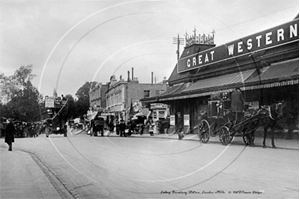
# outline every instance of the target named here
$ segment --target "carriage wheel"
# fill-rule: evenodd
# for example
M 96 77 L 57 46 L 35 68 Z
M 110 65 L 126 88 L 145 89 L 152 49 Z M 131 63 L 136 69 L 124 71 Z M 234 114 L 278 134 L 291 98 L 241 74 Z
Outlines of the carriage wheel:
M 207 143 L 209 141 L 210 135 L 210 126 L 207 120 L 201 120 L 199 128 L 198 137 L 199 135 L 200 142 L 205 143 Z
M 222 126 L 220 130 L 219 135 L 220 142 L 224 145 L 228 145 L 230 142 L 231 144 L 231 142 L 233 138 L 234 137 L 230 135 L 230 132 L 228 127 L 224 126 Z
M 246 145 L 250 145 L 254 143 L 254 139 L 255 137 L 253 132 L 249 132 L 251 133 L 243 134 L 243 140 L 245 144 Z

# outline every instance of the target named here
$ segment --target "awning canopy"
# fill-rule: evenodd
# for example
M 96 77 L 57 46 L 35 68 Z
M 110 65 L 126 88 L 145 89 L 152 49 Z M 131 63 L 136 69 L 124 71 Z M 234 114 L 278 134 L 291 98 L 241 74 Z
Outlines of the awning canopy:
M 155 102 L 162 102 L 172 100 L 177 100 L 182 99 L 193 98 L 202 96 L 206 96 L 220 92 L 230 92 L 235 87 L 239 87 L 243 90 L 250 90 L 264 88 L 268 88 L 288 85 L 299 84 L 299 59 L 294 59 L 296 60 L 291 60 L 274 64 L 268 67 L 264 68 L 263 72 L 259 75 L 256 74 L 256 69 L 253 69 L 229 74 L 213 77 L 205 79 L 199 80 L 189 86 L 186 84 L 175 86 L 171 88 L 166 92 L 161 95 L 155 97 Z
M 271 81 L 273 82 L 275 81 L 276 83 L 280 81 L 286 80 L 299 79 L 299 59 L 294 59 L 296 60 L 293 60 L 277 63 L 263 69 L 263 72 L 258 76 L 254 78 L 248 80 L 247 82 L 254 82 L 265 83 L 263 82 L 270 83 Z
M 212 90 L 215 87 L 221 87 L 236 84 L 242 84 L 255 72 L 255 68 L 251 70 L 243 71 L 225 75 L 200 80 L 194 83 L 190 86 L 182 91 L 184 92 L 188 92 L 206 89 L 210 88 L 208 89 Z

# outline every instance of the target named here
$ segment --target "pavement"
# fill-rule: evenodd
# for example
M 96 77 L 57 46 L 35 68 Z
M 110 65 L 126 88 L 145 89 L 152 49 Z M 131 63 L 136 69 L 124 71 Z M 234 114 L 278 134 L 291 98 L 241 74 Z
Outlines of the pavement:
M 299 150 L 299 139 L 293 139 L 287 140 L 280 138 L 283 136 L 275 136 L 274 141 L 277 149 L 295 150 Z M 155 134 L 152 136 L 149 134 L 142 134 L 144 135 L 137 134 L 133 134 L 129 137 L 136 138 L 142 138 L 171 139 L 178 140 L 178 135 L 176 134 Z M 199 142 L 199 137 L 195 134 L 187 134 L 183 139 L 183 141 L 195 141 Z M 244 143 L 242 137 L 235 137 L 231 143 L 231 145 L 244 145 Z M 210 137 L 209 142 L 205 144 L 221 144 L 219 140 L 219 136 L 214 137 Z M 255 137 L 255 142 L 254 140 L 255 147 L 262 147 L 263 139 L 262 137 Z M 104 136 L 114 137 L 118 137 L 115 132 L 111 133 L 108 132 L 110 131 L 105 131 Z M 271 140 L 269 136 L 266 139 L 266 144 L 267 148 L 271 147 Z M 73 134 L 76 135 L 84 133 L 88 133 L 84 131 L 74 131 Z
M 55 182 L 55 177 L 51 176 L 51 172 L 45 168 L 43 166 L 35 155 L 27 152 L 18 150 L 8 151 L 8 148 L 0 147 L 0 172 L 1 176 L 0 185 L 0 198 L 14 198 L 31 199 L 36 198 L 40 199 L 45 198 L 49 199 L 70 198 L 74 198 L 63 190 L 63 187 L 59 187 L 60 182 Z M 299 150 L 299 140 L 295 140 L 274 139 L 278 150 Z M 138 135 L 140 134 L 133 134 L 130 138 L 142 139 L 146 138 L 161 139 L 179 139 L 177 134 L 170 135 L 166 134 L 155 134 L 152 136 L 148 134 Z M 197 135 L 191 134 L 190 135 L 186 135 L 182 141 L 199 141 Z M 242 138 L 238 137 L 232 141 L 232 145 L 243 145 Z M 220 144 L 218 136 L 216 137 L 212 137 L 207 144 Z M 87 132 L 74 130 L 69 133 L 74 136 L 81 134 L 87 134 Z M 262 147 L 262 138 L 259 137 L 255 139 L 256 147 Z M 104 136 L 114 137 L 118 137 L 115 132 L 110 134 L 107 130 Z M 271 147 L 271 140 L 268 138 L 266 142 L 267 146 Z M 277 150 L 275 149 L 268 149 L 271 150 Z M 269 150 L 267 149 L 261 149 L 264 150 Z
M 40 198 L 56 199 L 63 198 L 59 193 L 46 175 L 43 170 L 34 159 L 31 154 L 18 150 L 8 151 L 8 149 L 0 147 L 0 151 L 1 155 L 0 156 L 1 163 L 0 164 L 0 172 L 1 176 L 0 187 L 0 198 L 14 198 L 31 199 L 35 198 L 42 199 Z
M 277 148 L 278 149 L 297 150 L 299 150 L 299 141 L 300 140 L 296 139 L 287 140 L 279 138 L 275 138 L 274 141 Z M 148 137 L 154 137 L 166 139 L 178 139 L 178 135 L 157 134 L 153 136 L 148 135 L 150 136 Z M 189 134 L 191 135 L 186 135 L 183 139 L 183 140 L 192 141 L 198 141 L 199 143 L 199 139 L 198 136 L 194 134 Z M 231 145 L 244 145 L 244 143 L 242 137 L 235 137 L 233 141 L 232 140 Z M 221 144 L 219 140 L 219 136 L 215 136 L 217 137 L 210 137 L 209 142 L 206 144 Z M 263 139 L 262 137 L 255 137 L 255 142 L 254 140 L 255 146 L 256 147 L 262 147 Z M 266 139 L 266 143 L 267 147 L 271 147 L 271 140 L 268 136 Z M 141 136 L 139 135 L 134 135 L 137 136 Z

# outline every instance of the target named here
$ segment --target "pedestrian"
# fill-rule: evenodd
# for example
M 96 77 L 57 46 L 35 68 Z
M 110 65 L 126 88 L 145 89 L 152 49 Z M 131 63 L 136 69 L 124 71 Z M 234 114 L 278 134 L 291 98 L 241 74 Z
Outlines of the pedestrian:
M 88 135 L 92 136 L 93 132 L 94 119 L 91 119 L 89 123 L 89 127 L 87 131 L 87 133 Z
M 178 133 L 178 139 L 181 140 L 183 139 L 184 135 L 183 130 L 184 126 L 183 123 L 183 119 L 180 112 L 178 112 L 177 115 L 176 130 L 177 135 Z
M 128 134 L 129 136 L 134 133 L 135 129 L 135 122 L 133 118 L 131 117 L 128 122 L 127 127 L 128 125 Z
M 154 134 L 153 129 L 154 131 L 153 127 L 154 125 L 153 124 L 153 120 L 151 116 L 150 115 L 146 122 L 146 128 L 147 128 L 150 135 L 153 136 Z
M 120 123 L 117 119 L 116 121 L 116 134 L 119 135 L 120 133 Z
M 120 126 L 119 124 L 120 128 L 119 126 L 120 132 L 120 137 L 124 137 L 122 136 L 126 137 L 125 131 L 126 127 L 125 121 L 122 119 L 120 121 Z
M 108 136 L 112 133 L 114 132 L 114 119 L 112 115 L 109 122 L 109 132 L 107 136 Z
M 286 117 L 286 122 L 288 131 L 285 139 L 288 140 L 292 139 L 292 134 L 293 132 L 296 128 L 296 124 L 297 114 L 298 116 L 296 109 L 292 109 L 288 111 L 287 110 Z
M 237 87 L 232 93 L 231 96 L 231 110 L 233 117 L 234 115 L 235 124 L 238 124 L 241 120 L 243 116 L 244 104 L 244 99 L 241 91 L 240 88 Z
M 5 142 L 7 143 L 9 147 L 8 151 L 12 151 L 12 144 L 14 141 L 14 137 L 15 129 L 14 125 L 12 121 L 12 119 L 9 119 L 8 118 L 6 127 L 5 132 Z
M 145 120 L 145 116 L 142 116 L 139 124 L 140 126 L 140 135 L 143 135 L 145 126 L 144 127 Z
M 167 116 L 164 121 L 163 130 L 164 128 L 164 133 L 167 134 L 168 134 L 168 133 L 170 126 L 170 118 L 171 117 Z

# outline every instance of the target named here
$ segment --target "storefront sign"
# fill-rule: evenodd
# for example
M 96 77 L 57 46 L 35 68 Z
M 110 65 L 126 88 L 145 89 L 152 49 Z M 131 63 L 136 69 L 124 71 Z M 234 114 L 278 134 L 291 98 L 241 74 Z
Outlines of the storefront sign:
M 170 115 L 170 125 L 175 126 L 175 115 Z
M 54 108 L 55 106 L 54 101 L 55 103 L 55 101 L 54 97 L 47 97 L 46 95 L 45 100 L 45 108 Z
M 278 26 L 255 34 L 228 43 L 224 45 L 215 47 L 183 58 L 178 61 L 177 68 L 177 72 L 179 73 L 199 68 L 216 63 L 235 58 L 251 54 L 259 51 L 294 42 L 299 40 L 298 30 L 299 28 L 299 21 L 298 19 Z
M 169 107 L 168 106 L 167 104 L 159 103 L 154 103 L 150 104 L 150 109 L 157 109 L 161 108 L 165 109 Z
M 187 114 L 185 114 L 184 117 L 184 126 L 189 126 L 190 124 L 190 116 Z

